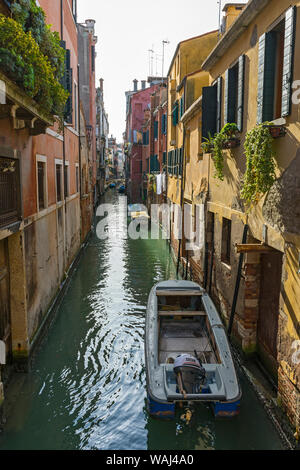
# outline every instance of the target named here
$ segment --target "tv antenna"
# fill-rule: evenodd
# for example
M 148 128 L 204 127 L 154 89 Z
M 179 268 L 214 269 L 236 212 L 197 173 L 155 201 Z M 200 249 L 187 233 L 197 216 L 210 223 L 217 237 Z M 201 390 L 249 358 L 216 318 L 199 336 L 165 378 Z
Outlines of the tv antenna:
M 171 43 L 167 40 L 163 40 L 162 43 L 163 48 L 162 61 L 162 81 L 164 77 L 164 67 L 165 51 L 165 46 Z
M 149 54 L 149 75 L 150 77 L 153 76 L 153 71 L 154 55 L 155 52 L 152 45 L 152 47 L 153 48 L 148 50 Z
M 219 9 L 218 16 L 218 41 L 219 41 L 221 33 L 221 20 L 222 4 L 222 0 L 218 0 Z

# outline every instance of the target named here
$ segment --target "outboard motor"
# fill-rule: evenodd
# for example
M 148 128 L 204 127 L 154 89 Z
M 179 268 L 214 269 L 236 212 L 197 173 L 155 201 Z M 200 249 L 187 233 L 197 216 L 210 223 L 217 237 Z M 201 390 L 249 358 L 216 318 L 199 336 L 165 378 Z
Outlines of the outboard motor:
M 206 380 L 206 372 L 198 358 L 188 354 L 183 354 L 178 356 L 175 360 L 174 367 L 174 371 L 176 375 L 177 379 L 177 383 L 181 394 L 185 395 L 190 394 L 201 394 L 201 392 Z

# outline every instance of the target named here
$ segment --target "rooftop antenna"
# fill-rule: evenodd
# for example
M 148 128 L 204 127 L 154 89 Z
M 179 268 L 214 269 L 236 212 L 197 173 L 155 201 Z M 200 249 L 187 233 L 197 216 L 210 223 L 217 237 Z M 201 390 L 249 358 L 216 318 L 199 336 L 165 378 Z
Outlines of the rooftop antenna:
M 151 47 L 153 48 L 148 50 L 149 54 L 149 76 L 153 76 L 153 67 L 154 57 L 154 53 L 153 46 Z
M 219 9 L 218 16 L 218 41 L 219 41 L 221 33 L 221 16 L 222 4 L 222 0 L 218 0 Z
M 165 46 L 171 43 L 167 40 L 163 40 L 162 43 L 163 47 L 162 62 L 162 81 L 164 77 L 164 67 L 165 51 Z

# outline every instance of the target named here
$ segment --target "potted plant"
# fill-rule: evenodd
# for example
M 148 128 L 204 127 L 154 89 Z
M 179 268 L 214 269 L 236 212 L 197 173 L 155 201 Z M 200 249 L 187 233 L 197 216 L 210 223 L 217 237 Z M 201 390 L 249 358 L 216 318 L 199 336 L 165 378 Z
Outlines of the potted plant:
M 239 130 L 236 124 L 234 123 L 229 123 L 225 125 L 221 131 L 222 136 L 224 136 L 223 148 L 226 149 L 230 149 L 238 147 L 240 144 L 240 140 L 237 136 Z
M 202 142 L 202 147 L 203 153 L 207 154 L 208 153 L 212 153 L 214 146 L 214 138 L 210 135 L 212 134 L 208 133 L 209 137 L 208 138 L 204 138 L 204 142 Z
M 264 126 L 268 128 L 271 136 L 275 139 L 277 138 L 284 137 L 286 134 L 286 129 L 285 127 L 280 125 L 276 125 L 272 123 L 265 123 Z

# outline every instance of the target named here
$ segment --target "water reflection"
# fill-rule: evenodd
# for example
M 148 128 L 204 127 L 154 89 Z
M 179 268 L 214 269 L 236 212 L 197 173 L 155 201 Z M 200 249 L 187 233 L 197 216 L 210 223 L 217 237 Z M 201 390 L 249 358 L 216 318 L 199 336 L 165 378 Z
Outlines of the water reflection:
M 154 449 L 216 449 L 281 448 L 280 442 L 260 405 L 246 383 L 242 382 L 244 394 L 241 417 L 231 422 L 215 422 L 208 407 L 200 406 L 194 408 L 191 422 L 188 426 L 179 418 L 184 411 L 180 409 L 174 422 L 163 422 L 154 420 L 148 416 L 145 405 L 146 395 L 144 351 L 144 325 L 148 294 L 153 284 L 162 280 L 175 277 L 175 270 L 166 241 L 139 240 L 135 241 L 127 239 L 126 199 L 113 192 L 107 194 L 107 202 L 113 201 L 113 212 L 108 215 L 108 226 L 116 226 L 117 239 L 103 241 L 93 237 L 83 256 L 60 308 L 56 319 L 29 375 L 19 377 L 18 396 L 4 434 L 0 440 L 0 449 Z

